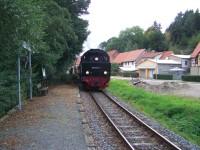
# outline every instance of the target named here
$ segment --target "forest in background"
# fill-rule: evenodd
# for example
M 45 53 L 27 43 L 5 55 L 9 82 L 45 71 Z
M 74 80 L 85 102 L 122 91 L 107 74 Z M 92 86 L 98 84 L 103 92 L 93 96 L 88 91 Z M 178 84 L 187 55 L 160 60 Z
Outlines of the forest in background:
M 134 26 L 121 31 L 118 37 L 112 37 L 106 41 L 100 43 L 99 47 L 107 51 L 114 49 L 116 49 L 122 52 L 137 49 L 144 48 L 148 50 L 154 50 L 159 52 L 167 50 L 171 50 L 175 52 L 173 53 L 180 54 L 191 54 L 191 53 L 196 45 L 200 40 L 200 14 L 198 9 L 195 11 L 191 10 L 187 10 L 185 13 L 179 12 L 181 13 L 178 13 L 174 20 L 169 26 L 163 34 L 161 30 L 162 29 L 161 25 L 157 22 L 155 21 L 152 26 L 151 26 L 145 31 L 140 27 L 138 26 Z
M 28 51 L 23 46 L 24 42 L 28 44 L 32 51 L 32 61 L 33 83 L 34 94 L 36 94 L 36 85 L 41 82 L 42 74 L 42 68 L 46 68 L 46 74 L 49 81 L 56 82 L 67 79 L 66 70 L 72 63 L 75 57 L 82 49 L 82 45 L 89 33 L 87 29 L 88 25 L 87 21 L 80 18 L 81 15 L 88 13 L 87 10 L 91 0 L 17 0 L 0 0 L 0 71 L 0 116 L 1 116 L 18 103 L 17 98 L 17 57 L 20 56 L 21 60 L 21 92 L 23 100 L 27 98 L 29 85 L 28 84 Z

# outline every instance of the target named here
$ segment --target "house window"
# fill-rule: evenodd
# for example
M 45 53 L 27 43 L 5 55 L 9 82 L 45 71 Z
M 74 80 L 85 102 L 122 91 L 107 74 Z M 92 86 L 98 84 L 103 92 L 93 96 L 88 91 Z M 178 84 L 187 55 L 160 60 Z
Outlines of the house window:
M 185 60 L 185 66 L 189 65 L 188 64 L 187 60 L 186 62 Z

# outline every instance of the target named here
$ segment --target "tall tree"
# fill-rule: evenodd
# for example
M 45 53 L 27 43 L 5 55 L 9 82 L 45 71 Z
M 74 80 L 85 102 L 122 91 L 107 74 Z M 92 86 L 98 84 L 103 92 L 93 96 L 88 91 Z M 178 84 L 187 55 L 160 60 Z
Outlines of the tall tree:
M 148 31 L 145 31 L 146 44 L 145 47 L 147 49 L 158 51 L 163 51 L 167 49 L 168 47 L 164 34 L 161 31 L 161 25 L 159 24 L 155 21 L 153 25 L 146 30 Z
M 169 42 L 170 42 L 172 46 L 174 46 L 179 49 L 185 49 L 187 54 L 187 49 L 192 49 L 196 44 L 197 43 L 193 41 L 197 41 L 199 40 L 198 36 L 200 29 L 200 14 L 198 8 L 195 12 L 192 10 L 188 10 L 184 13 L 180 12 L 176 17 L 174 21 L 174 22 L 171 23 L 169 27 L 166 31 L 168 33 L 169 37 Z
M 131 28 L 127 28 L 126 30 L 121 31 L 118 37 L 113 37 L 108 40 L 108 41 L 100 43 L 99 47 L 100 47 L 104 46 L 102 47 L 106 50 L 115 49 L 117 49 L 122 52 L 123 51 L 131 50 L 139 48 L 143 48 L 144 44 L 144 39 L 143 28 L 142 30 L 139 26 L 135 26 Z

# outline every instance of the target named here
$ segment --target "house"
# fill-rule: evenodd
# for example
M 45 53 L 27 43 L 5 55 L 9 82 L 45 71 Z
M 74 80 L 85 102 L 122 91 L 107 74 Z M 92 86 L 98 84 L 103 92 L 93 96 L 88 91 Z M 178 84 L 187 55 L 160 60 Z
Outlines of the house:
M 145 51 L 144 49 L 137 49 L 139 50 L 134 50 L 126 52 L 120 53 L 114 58 L 113 63 L 118 64 L 121 66 L 119 67 L 121 71 L 134 71 L 136 70 L 136 66 L 137 62 L 141 59 L 142 55 Z
M 191 70 L 190 71 L 191 75 L 200 75 L 200 42 L 199 42 L 194 50 L 191 55 Z
M 136 66 L 142 62 L 143 62 L 148 59 L 156 59 L 154 60 L 161 59 L 159 58 L 163 55 L 162 54 L 161 52 L 149 51 L 146 50 L 142 55 L 139 61 L 138 60 L 138 64 L 136 64 Z
M 141 63 L 137 66 L 138 74 L 139 72 L 139 77 L 148 79 L 152 79 L 154 74 L 162 74 L 166 75 L 167 73 L 167 75 L 172 74 L 171 70 L 175 68 L 180 68 L 181 66 L 181 62 L 179 62 L 172 60 L 162 60 L 156 59 L 158 60 L 152 59 L 147 59 L 147 60 Z
M 190 55 L 177 55 L 173 54 L 169 56 L 168 55 L 168 59 L 173 60 L 179 62 L 181 62 L 181 68 L 185 70 L 187 72 L 189 72 L 191 65 Z

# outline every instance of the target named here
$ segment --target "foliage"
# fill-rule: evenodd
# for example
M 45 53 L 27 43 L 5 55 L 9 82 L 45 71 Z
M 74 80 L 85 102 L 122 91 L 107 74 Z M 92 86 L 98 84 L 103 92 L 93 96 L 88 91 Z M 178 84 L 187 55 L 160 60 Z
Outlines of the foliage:
M 163 51 L 169 48 L 168 47 L 164 34 L 161 31 L 161 25 L 159 24 L 155 21 L 153 25 L 154 26 L 149 27 L 145 33 L 144 32 L 146 39 L 145 48 L 147 49 L 154 50 L 159 51 L 157 52 Z
M 193 49 L 200 40 L 199 36 L 200 26 L 200 14 L 198 8 L 195 12 L 192 10 L 188 10 L 184 13 L 180 12 L 176 17 L 174 21 L 174 22 L 171 23 L 169 27 L 166 31 L 169 35 L 169 41 L 172 45 L 176 45 L 177 48 L 181 49 L 185 49 L 186 51 L 185 53 L 189 54 L 192 51 L 186 49 Z
M 0 55 L 0 67 L 1 71 L 0 76 L 0 97 L 1 101 L 0 116 L 17 104 L 16 85 L 16 60 L 19 55 L 21 59 L 21 77 L 22 93 L 23 99 L 27 99 L 28 87 L 28 67 L 27 50 L 23 48 L 22 43 L 26 42 L 29 44 L 32 51 L 32 61 L 33 83 L 34 91 L 37 83 L 41 81 L 42 75 L 41 70 L 43 66 L 46 69 L 47 79 L 51 81 L 54 80 L 68 80 L 65 77 L 68 66 L 72 63 L 75 56 L 77 54 L 82 50 L 82 45 L 89 33 L 87 30 L 88 22 L 78 17 L 82 14 L 87 14 L 87 9 L 91 0 L 49 0 L 45 1 L 39 0 L 1 0 L 0 3 Z
M 108 90 L 114 95 L 119 97 L 133 107 L 138 109 L 138 110 L 143 112 L 148 116 L 152 117 L 171 130 L 172 130 L 194 143 L 200 145 L 200 119 L 199 114 L 200 116 L 200 109 L 199 111 L 200 104 L 199 100 L 180 97 L 177 96 L 163 95 L 158 94 L 145 91 L 141 88 L 137 88 L 131 85 L 126 81 L 118 80 L 112 80 L 110 83 Z
M 127 77 L 131 77 L 135 78 L 139 77 L 139 74 L 137 72 L 129 71 L 123 71 L 125 72 L 120 72 L 120 76 Z
M 113 76 L 118 75 L 119 71 L 119 65 L 117 64 L 111 64 L 111 75 Z
M 143 48 L 144 46 L 144 36 L 143 32 L 145 32 L 140 27 L 136 26 L 135 26 L 131 28 L 127 28 L 126 30 L 120 32 L 119 37 L 113 37 L 109 39 L 109 40 L 105 42 L 105 41 L 100 44 L 99 47 L 108 51 L 108 50 L 112 49 L 116 49 L 120 51 L 121 52 L 129 50 L 131 50 L 139 48 Z
M 200 76 L 196 75 L 183 75 L 182 78 L 183 81 L 187 81 L 196 82 L 200 82 Z
M 114 49 L 116 49 L 122 52 L 131 50 L 136 49 L 144 48 L 149 50 L 153 50 L 161 52 L 169 49 L 174 51 L 174 53 L 181 54 L 191 54 L 194 48 L 200 40 L 200 14 L 198 8 L 195 12 L 192 10 L 188 10 L 184 13 L 180 12 L 175 18 L 174 23 L 173 21 L 164 33 L 161 32 L 161 25 L 155 21 L 154 22 L 152 26 L 151 26 L 145 31 L 141 28 L 137 26 L 132 27 L 125 30 L 121 31 L 118 37 L 111 37 L 110 39 L 99 44 L 99 47 L 107 51 Z
M 172 80 L 173 79 L 173 75 L 163 74 L 154 74 L 153 77 L 155 79 L 169 80 Z
M 144 48 L 152 50 L 161 51 L 166 50 L 168 47 L 167 40 L 166 42 L 165 36 L 161 31 L 161 25 L 156 22 L 153 22 L 155 23 L 144 32 L 143 29 L 138 26 L 135 26 L 131 28 L 127 28 L 126 30 L 120 32 L 119 36 L 110 38 L 108 41 L 103 41 L 105 42 L 100 43 L 99 47 L 108 51 L 108 50 L 115 49 L 119 50 L 120 52 L 127 51 L 135 49 L 139 49 Z

